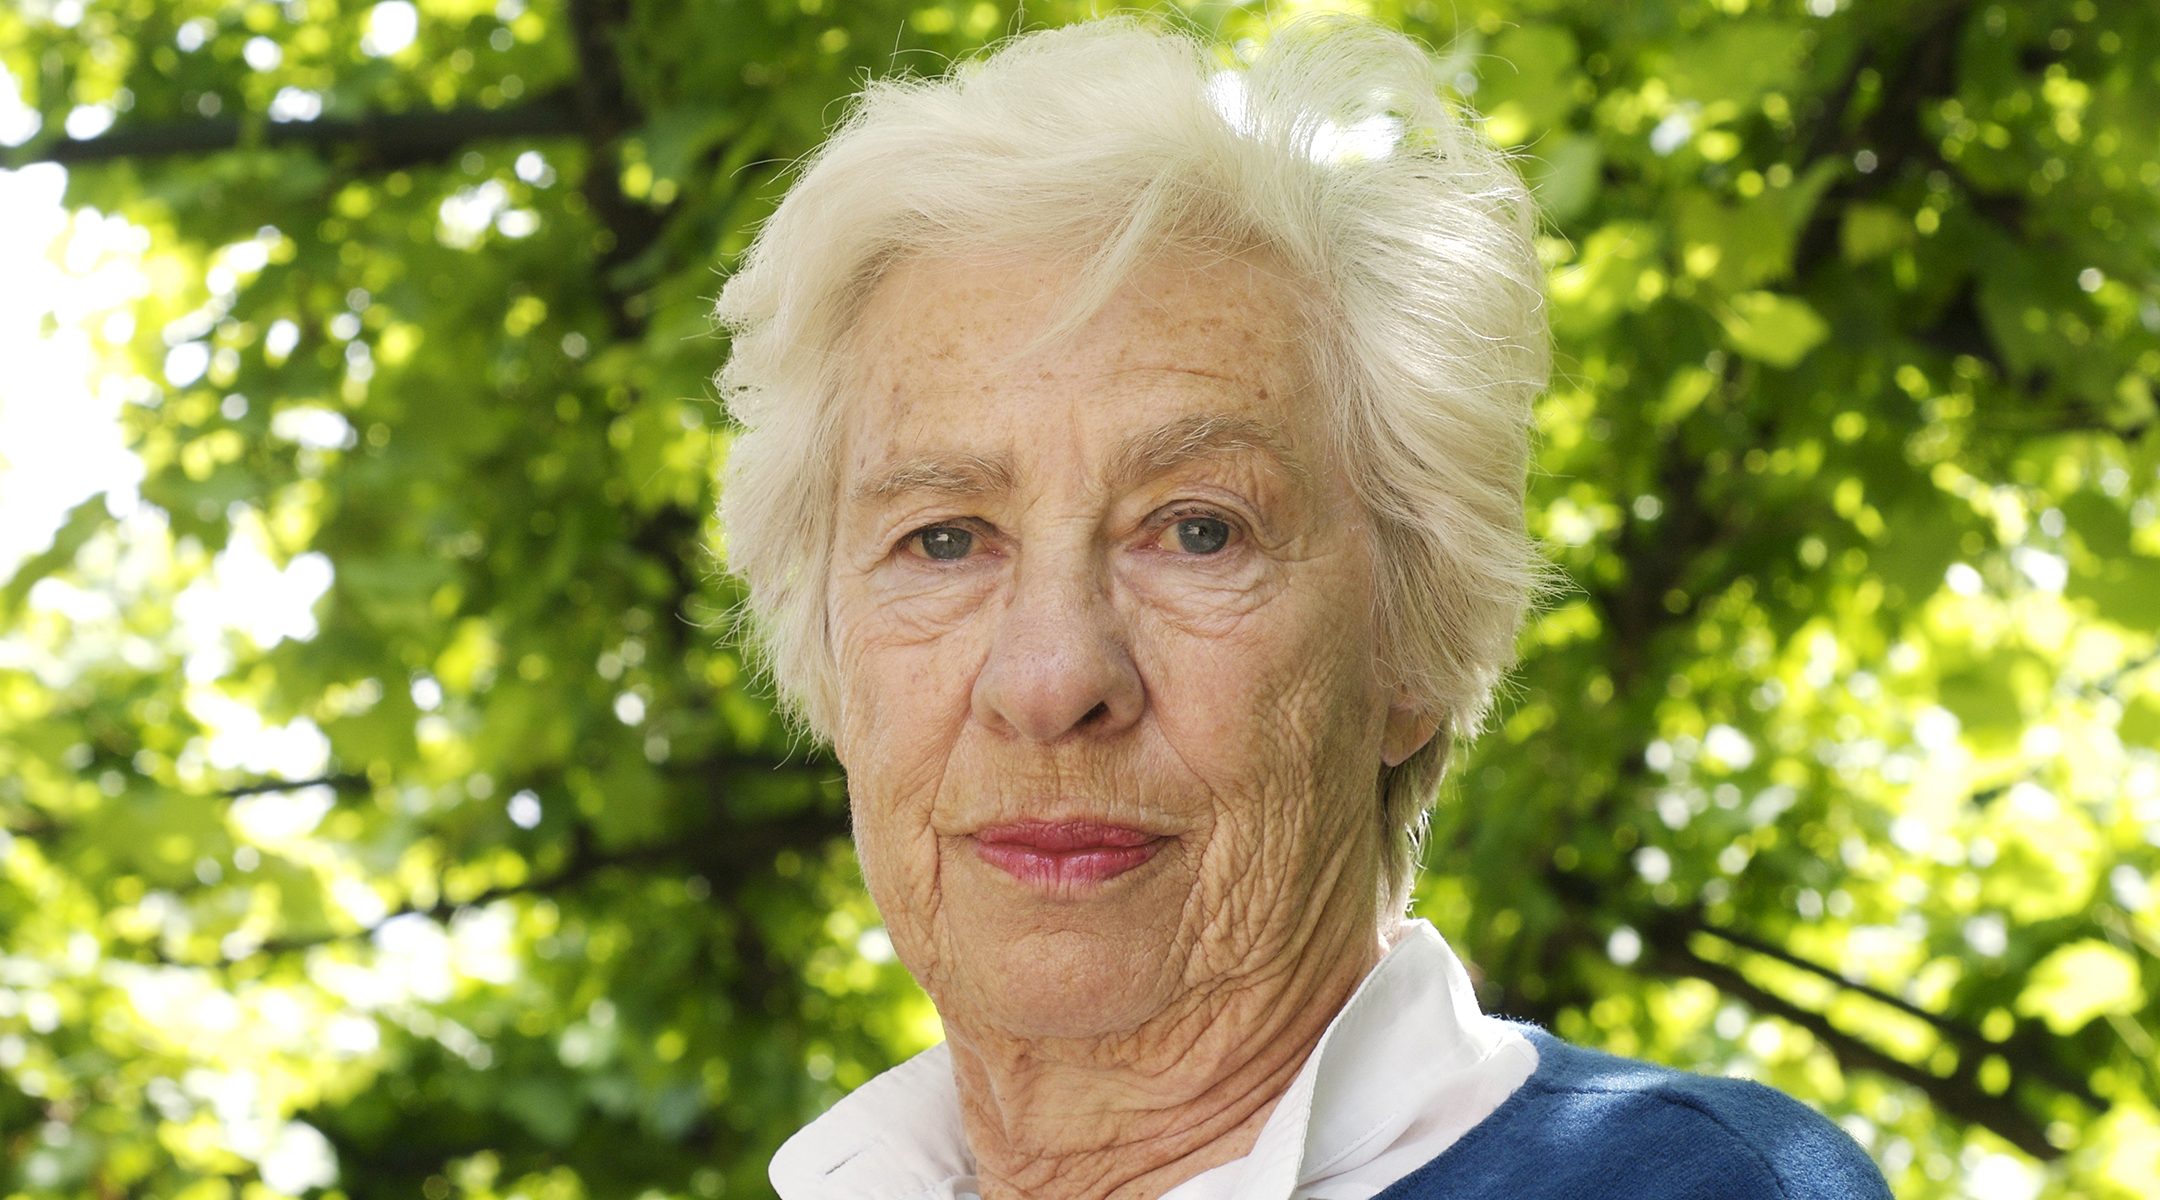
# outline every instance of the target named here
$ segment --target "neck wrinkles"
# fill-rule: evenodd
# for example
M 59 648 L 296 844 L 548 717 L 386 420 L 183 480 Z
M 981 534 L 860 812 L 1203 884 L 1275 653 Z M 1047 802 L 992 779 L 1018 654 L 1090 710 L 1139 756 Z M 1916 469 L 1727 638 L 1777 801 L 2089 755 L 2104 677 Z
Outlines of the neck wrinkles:
M 1245 1155 L 1336 1014 L 1383 955 L 1393 932 L 1376 936 L 1367 913 L 1349 929 L 1323 920 L 1308 928 L 1286 963 L 1195 994 L 1188 1004 L 1124 1035 L 1099 1039 L 1029 1039 L 947 1026 L 962 1115 L 983 1200 L 1152 1200 L 1197 1174 Z

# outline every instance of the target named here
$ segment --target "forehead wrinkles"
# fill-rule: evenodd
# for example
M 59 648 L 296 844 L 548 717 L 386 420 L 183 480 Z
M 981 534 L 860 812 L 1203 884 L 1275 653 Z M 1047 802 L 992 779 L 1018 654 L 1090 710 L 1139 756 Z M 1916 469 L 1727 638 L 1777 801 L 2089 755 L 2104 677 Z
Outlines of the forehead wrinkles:
M 1248 362 L 1265 346 L 1298 346 L 1311 319 L 1304 288 L 1273 256 L 1260 252 L 1241 254 L 1166 245 L 1113 286 L 1090 282 L 1088 264 L 1073 257 L 1016 247 L 989 250 L 979 256 L 933 252 L 896 254 L 866 274 L 858 299 L 842 322 L 839 352 L 860 362 L 866 336 L 888 340 L 900 353 L 877 356 L 880 373 L 890 374 L 903 363 L 931 360 L 975 380 L 1004 376 L 1023 369 L 1070 364 L 1073 356 L 1115 349 L 1114 359 L 1156 358 L 1188 348 L 1202 357 L 1208 344 L 1227 362 Z
M 1170 420 L 1117 442 L 1104 462 L 1087 465 L 1090 484 L 1113 493 L 1169 473 L 1191 463 L 1252 455 L 1272 466 L 1294 486 L 1310 492 L 1313 472 L 1290 438 L 1264 420 L 1238 412 L 1202 411 Z M 849 489 L 848 499 L 852 504 L 877 506 L 917 492 L 959 497 L 1013 494 L 1020 482 L 1008 452 L 1002 448 L 990 454 L 967 451 L 934 451 L 915 457 L 904 455 L 870 470 Z M 1063 451 L 1051 450 L 1054 459 Z
M 1126 300 L 1097 311 L 1096 320 L 1045 345 L 1032 338 L 1063 288 L 1043 265 L 908 257 L 880 274 L 843 339 L 849 383 L 843 387 L 845 453 L 833 466 L 859 478 L 845 485 L 842 501 L 911 488 L 977 493 L 1011 488 L 1015 455 L 1058 450 L 1059 434 L 1021 428 L 993 441 L 969 439 L 968 416 L 979 398 L 983 416 L 1003 423 L 1016 415 L 1015 393 L 1040 392 L 1049 412 L 1072 401 L 1067 416 L 1084 422 L 1093 403 L 1131 414 L 1128 426 L 1155 425 L 1145 436 L 1122 444 L 1102 438 L 1103 455 L 1068 455 L 1069 464 L 1111 482 L 1162 472 L 1201 458 L 1256 450 L 1304 488 L 1334 463 L 1331 422 L 1310 407 L 1317 399 L 1299 331 L 1307 314 L 1276 274 L 1219 258 L 1183 271 L 1156 263 L 1131 280 Z M 1162 413 L 1201 410 L 1165 423 Z

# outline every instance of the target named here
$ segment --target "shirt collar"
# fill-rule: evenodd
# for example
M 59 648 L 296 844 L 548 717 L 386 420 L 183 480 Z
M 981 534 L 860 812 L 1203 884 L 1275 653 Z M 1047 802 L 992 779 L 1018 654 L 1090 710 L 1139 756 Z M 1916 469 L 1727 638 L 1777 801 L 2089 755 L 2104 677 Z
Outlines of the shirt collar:
M 967 1147 L 948 1046 L 941 1042 L 868 1081 L 789 1139 L 772 1159 L 768 1175 L 781 1200 L 912 1200 L 972 1194 L 974 1163 Z
M 1427 920 L 1406 921 L 1393 948 L 1364 980 L 1328 1028 L 1245 1158 L 1223 1165 L 1172 1190 L 1164 1200 L 1190 1196 L 1289 1197 L 1296 1188 L 1351 1169 L 1396 1144 L 1411 1126 L 1447 1103 L 1472 1070 L 1519 1037 L 1501 1023 L 1480 1013 L 1468 972 L 1450 946 Z
M 1459 1078 L 1515 1035 L 1479 1011 L 1467 970 L 1429 921 L 1412 919 L 1334 1019 L 1245 1156 L 1183 1183 L 1165 1198 L 1210 1195 L 1286 1197 L 1300 1184 L 1343 1168 L 1388 1147 Z M 974 1162 L 967 1148 L 948 1048 L 941 1043 L 869 1081 L 788 1140 L 771 1163 L 770 1179 L 783 1200 L 938 1200 L 975 1194 Z M 1420 1065 L 1414 1073 L 1398 1069 L 1409 1061 Z

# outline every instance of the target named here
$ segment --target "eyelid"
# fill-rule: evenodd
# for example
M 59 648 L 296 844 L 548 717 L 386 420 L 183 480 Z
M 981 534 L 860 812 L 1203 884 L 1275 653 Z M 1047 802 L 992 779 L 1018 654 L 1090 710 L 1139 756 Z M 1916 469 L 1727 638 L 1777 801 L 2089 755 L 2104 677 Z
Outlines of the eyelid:
M 1149 545 L 1159 543 L 1165 534 L 1183 520 L 1205 518 L 1222 521 L 1231 531 L 1223 547 L 1209 554 L 1193 554 L 1182 551 L 1166 551 L 1179 557 L 1197 560 L 1222 558 L 1245 543 L 1251 536 L 1248 523 L 1238 515 L 1222 506 L 1200 501 L 1178 501 L 1164 507 L 1149 524 Z
M 991 530 L 987 523 L 973 517 L 934 518 L 919 522 L 909 522 L 906 528 L 890 545 L 888 552 L 919 562 L 941 567 L 954 566 L 979 556 L 973 552 L 961 559 L 939 560 L 918 552 L 914 548 L 922 534 L 936 529 L 953 528 L 965 530 L 981 541 L 987 541 Z M 979 544 L 971 547 L 971 551 L 983 549 Z
M 1160 523 L 1167 525 L 1180 520 L 1202 517 L 1219 519 L 1235 524 L 1240 523 L 1238 517 L 1219 505 L 1203 501 L 1178 501 L 1164 507 L 1158 514 Z

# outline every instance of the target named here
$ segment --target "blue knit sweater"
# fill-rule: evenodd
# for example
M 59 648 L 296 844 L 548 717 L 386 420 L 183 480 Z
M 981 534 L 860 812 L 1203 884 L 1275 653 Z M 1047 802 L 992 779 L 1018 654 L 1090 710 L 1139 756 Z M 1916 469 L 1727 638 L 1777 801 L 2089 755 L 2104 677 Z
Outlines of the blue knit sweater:
M 1836 1125 L 1784 1093 L 1747 1081 L 1697 1075 L 1575 1047 L 1534 1026 L 1522 1027 L 1541 1055 L 1537 1069 L 1501 1107 L 1436 1158 L 1379 1194 L 1379 1200 L 1891 1200 L 1882 1175 L 1866 1153 Z

